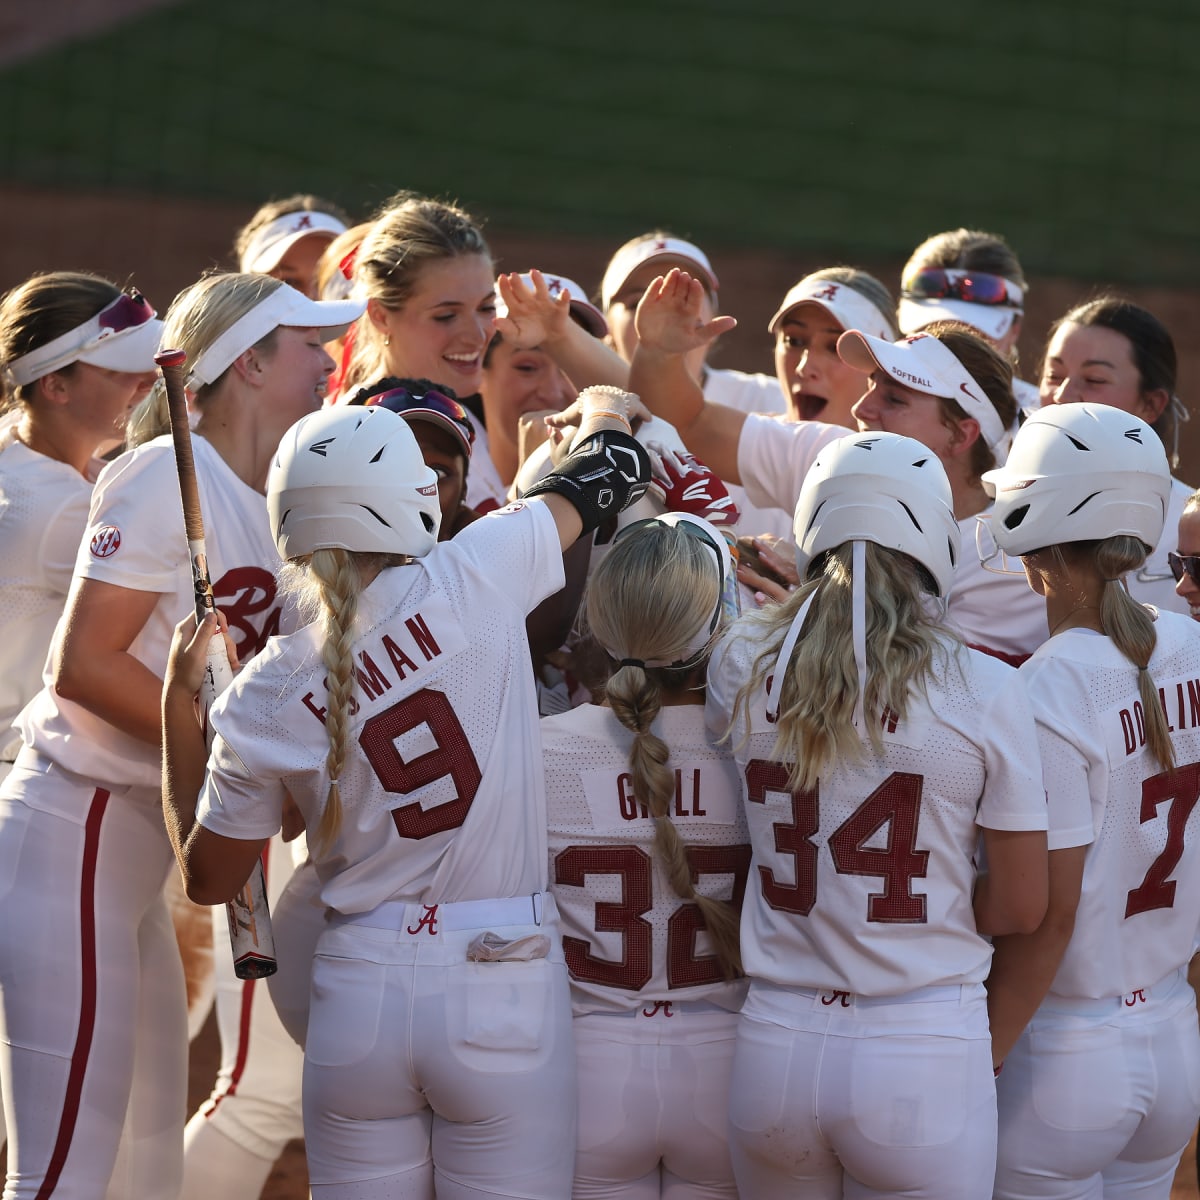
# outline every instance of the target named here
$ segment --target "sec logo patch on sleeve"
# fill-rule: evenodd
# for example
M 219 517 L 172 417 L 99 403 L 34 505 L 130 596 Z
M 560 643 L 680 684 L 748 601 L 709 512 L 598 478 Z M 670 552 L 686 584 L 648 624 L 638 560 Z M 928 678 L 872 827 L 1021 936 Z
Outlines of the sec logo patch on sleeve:
M 119 549 L 121 542 L 120 530 L 114 526 L 108 525 L 97 530 L 90 541 L 89 550 L 93 557 L 102 558 L 110 557 Z

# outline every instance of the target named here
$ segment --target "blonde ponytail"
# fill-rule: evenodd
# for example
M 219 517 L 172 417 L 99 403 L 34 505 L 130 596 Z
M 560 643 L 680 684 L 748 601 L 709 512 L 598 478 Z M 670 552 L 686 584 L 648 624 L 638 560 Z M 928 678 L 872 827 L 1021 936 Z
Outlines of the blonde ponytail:
M 763 648 L 752 665 L 750 678 L 735 699 L 735 721 L 743 723 L 750 701 L 772 674 L 792 622 L 809 596 L 816 592 L 783 679 L 774 680 L 780 699 L 773 754 L 779 762 L 791 764 L 790 787 L 796 791 L 812 786 L 830 764 L 860 762 L 864 755 L 863 740 L 853 721 L 859 687 L 852 637 L 852 544 L 844 543 L 824 556 L 820 578 L 807 583 L 778 608 L 763 614 Z M 867 739 L 876 755 L 882 752 L 881 720 L 889 711 L 902 720 L 907 714 L 910 690 L 924 691 L 937 666 L 948 660 L 953 638 L 925 609 L 925 594 L 930 589 L 922 567 L 906 555 L 869 542 L 865 543 L 867 679 L 863 704 Z
M 1107 538 L 1097 543 L 1093 552 L 1096 566 L 1105 582 L 1100 603 L 1100 618 L 1102 630 L 1138 671 L 1138 688 L 1145 715 L 1147 746 L 1164 770 L 1171 771 L 1175 766 L 1175 753 L 1158 689 L 1149 671 L 1149 664 L 1157 643 L 1155 624 L 1146 608 L 1132 599 L 1122 580 L 1126 573 L 1141 566 L 1147 557 L 1146 546 L 1136 537 L 1123 535 Z

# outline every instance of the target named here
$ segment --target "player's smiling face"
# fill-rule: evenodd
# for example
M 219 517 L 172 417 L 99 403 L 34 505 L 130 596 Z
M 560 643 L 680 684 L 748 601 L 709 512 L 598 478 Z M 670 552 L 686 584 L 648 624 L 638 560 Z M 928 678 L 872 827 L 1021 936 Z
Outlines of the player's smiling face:
M 776 332 L 775 355 L 776 374 L 788 402 L 790 417 L 795 420 L 817 420 L 854 429 L 859 428 L 851 410 L 863 393 L 865 381 L 863 374 L 843 361 L 837 354 L 836 343 L 844 329 L 826 310 L 816 303 L 806 302 L 796 306 L 785 315 Z
M 321 340 L 320 331 L 314 328 L 278 327 L 273 351 L 262 365 L 273 403 L 290 423 L 320 408 L 327 390 L 327 379 L 336 366 Z
M 488 256 L 467 254 L 428 263 L 420 269 L 412 293 L 400 309 L 387 309 L 374 300 L 369 303 L 370 319 L 390 343 L 384 348 L 386 374 L 404 378 L 423 378 L 453 389 L 460 397 L 477 393 L 481 387 L 483 354 L 495 328 L 494 268 Z
M 1047 349 L 1039 390 L 1042 406 L 1085 401 L 1109 405 L 1153 423 L 1158 417 L 1169 398 L 1164 391 L 1144 392 L 1130 340 L 1117 331 L 1100 326 L 1065 322 L 1056 331 Z
M 140 373 L 117 371 L 79 361 L 59 374 L 66 387 L 66 397 L 76 424 L 93 431 L 98 438 L 122 437 L 125 422 L 134 408 L 148 393 L 155 379 L 155 372 Z
M 953 438 L 953 432 L 944 422 L 941 400 L 898 384 L 881 370 L 876 370 L 869 378 L 866 392 L 853 407 L 853 414 L 860 430 L 880 430 L 913 438 L 929 448 L 944 462 Z

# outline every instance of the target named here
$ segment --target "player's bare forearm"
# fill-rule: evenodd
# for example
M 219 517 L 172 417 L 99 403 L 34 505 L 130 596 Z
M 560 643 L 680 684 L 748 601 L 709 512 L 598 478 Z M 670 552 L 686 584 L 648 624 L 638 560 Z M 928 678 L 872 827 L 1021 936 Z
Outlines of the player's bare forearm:
M 207 754 L 204 736 L 196 712 L 195 694 L 177 681 L 169 681 L 163 686 L 161 711 L 163 760 L 162 789 L 164 820 L 168 834 L 186 879 L 185 851 L 195 823 L 196 804 L 204 782 Z
M 1045 918 L 1034 932 L 996 937 L 993 942 L 993 959 L 987 985 L 994 1063 L 999 1066 L 1017 1040 L 1049 990 L 1073 932 L 1081 885 L 1085 847 L 1050 852 L 1049 902 Z
M 703 462 L 721 479 L 734 484 L 741 482 L 738 467 L 738 446 L 746 415 L 739 410 L 706 401 L 700 385 L 688 371 L 684 357 L 639 345 L 634 355 L 630 370 L 630 389 L 638 395 L 653 414 L 666 420 L 675 427 L 688 450 Z
M 589 333 L 573 321 L 568 321 L 560 336 L 547 338 L 541 346 L 568 377 L 576 389 L 581 390 L 592 385 L 608 385 L 629 389 L 630 366 L 607 344 Z
M 980 933 L 990 936 L 1024 933 L 1031 933 L 1039 927 L 1046 913 L 1048 898 L 1048 869 L 1045 831 L 1010 831 L 985 828 L 983 834 L 989 870 L 978 878 L 973 897 L 976 926 Z
M 64 635 L 53 664 L 54 689 L 59 696 L 78 704 L 126 734 L 153 745 L 159 745 L 161 679 L 129 651 L 155 609 L 160 596 L 92 579 L 79 579 L 73 586 L 65 612 Z

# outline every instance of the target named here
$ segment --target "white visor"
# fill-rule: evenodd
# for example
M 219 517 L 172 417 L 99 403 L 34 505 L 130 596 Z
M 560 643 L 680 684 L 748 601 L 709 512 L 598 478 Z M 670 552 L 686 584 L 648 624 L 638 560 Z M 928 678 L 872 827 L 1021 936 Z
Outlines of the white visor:
M 320 234 L 331 240 L 347 229 L 344 223 L 331 215 L 316 211 L 302 210 L 286 214 L 265 225 L 253 234 L 241 258 L 240 270 L 249 273 L 268 273 L 276 267 L 290 248 L 303 238 L 315 234 Z
M 151 372 L 156 369 L 154 359 L 160 340 L 162 322 L 156 319 L 154 310 L 138 292 L 120 294 L 89 320 L 30 352 L 11 361 L 7 366 L 7 373 L 16 385 L 23 386 L 75 362 L 84 362 L 110 370 L 133 373 Z
M 281 284 L 235 322 L 191 363 L 186 385 L 191 392 L 216 381 L 236 359 L 278 327 L 315 328 L 323 341 L 337 339 L 366 309 L 366 300 L 314 301 L 287 285 Z
M 901 332 L 907 334 L 918 332 L 931 324 L 941 321 L 956 321 L 968 325 L 989 339 L 998 342 L 1008 335 L 1014 322 L 1021 314 L 1021 310 L 1003 305 L 983 305 L 950 298 L 940 299 L 919 299 L 901 297 L 898 308 L 898 321 Z
M 875 304 L 849 285 L 833 281 L 809 278 L 802 280 L 790 289 L 767 327 L 773 335 L 788 313 L 803 303 L 814 303 L 821 307 L 841 325 L 843 330 L 857 329 L 871 336 L 891 341 L 895 333 L 889 316 L 878 309 Z
M 995 449 L 1007 435 L 1000 416 L 977 382 L 949 349 L 933 335 L 917 333 L 894 343 L 849 330 L 839 338 L 837 346 L 839 356 L 852 367 L 869 374 L 878 369 L 903 386 L 935 397 L 955 400 L 967 414 L 978 422 L 982 436 L 989 448 Z
M 622 248 L 609 263 L 601 285 L 601 304 L 605 312 L 610 308 L 614 297 L 638 268 L 647 263 L 662 261 L 664 275 L 671 266 L 680 266 L 702 281 L 714 292 L 719 286 L 717 278 L 709 260 L 700 248 L 682 239 L 651 237 Z
M 549 293 L 556 301 L 564 291 L 570 298 L 570 313 L 577 323 L 595 338 L 604 338 L 610 329 L 602 312 L 586 298 L 586 293 L 578 284 L 564 276 L 542 272 Z M 496 317 L 506 317 L 509 310 L 497 290 L 496 299 Z M 532 291 L 534 286 L 530 273 L 522 273 L 519 279 Z

